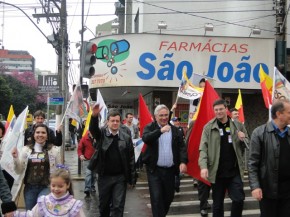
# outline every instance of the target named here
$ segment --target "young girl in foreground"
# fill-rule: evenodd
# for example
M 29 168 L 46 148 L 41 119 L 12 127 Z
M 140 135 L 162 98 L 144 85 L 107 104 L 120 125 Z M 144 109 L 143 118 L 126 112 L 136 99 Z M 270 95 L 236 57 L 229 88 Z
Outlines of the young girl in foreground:
M 57 169 L 51 174 L 50 179 L 50 190 L 52 192 L 48 195 L 39 197 L 37 203 L 32 210 L 21 212 L 17 211 L 14 216 L 17 217 L 48 217 L 86 217 L 82 209 L 83 202 L 79 200 L 74 199 L 73 196 L 72 184 L 69 172 L 64 165 L 57 165 Z

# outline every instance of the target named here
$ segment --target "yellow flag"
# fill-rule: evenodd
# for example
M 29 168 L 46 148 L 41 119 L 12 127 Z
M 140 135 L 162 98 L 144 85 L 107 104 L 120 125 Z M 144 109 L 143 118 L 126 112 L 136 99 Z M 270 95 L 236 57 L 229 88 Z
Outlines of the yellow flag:
M 272 95 L 273 83 L 273 79 L 267 75 L 263 69 L 261 64 L 260 63 L 260 68 L 259 72 L 260 78 L 260 84 L 262 91 L 264 101 L 266 108 L 268 108 L 269 110 L 271 103 L 272 105 Z
M 91 107 L 87 117 L 85 127 L 83 132 L 82 137 L 85 136 L 86 132 L 89 130 L 89 126 L 91 118 L 92 112 Z
M 239 121 L 242 123 L 246 122 L 245 121 L 243 108 L 242 97 L 240 89 L 239 90 L 239 94 L 236 102 L 235 107 L 238 111 L 239 113 Z
M 8 128 L 12 119 L 14 115 L 14 112 L 13 105 L 11 105 L 9 111 L 6 122 L 5 127 L 5 129 L 9 129 Z

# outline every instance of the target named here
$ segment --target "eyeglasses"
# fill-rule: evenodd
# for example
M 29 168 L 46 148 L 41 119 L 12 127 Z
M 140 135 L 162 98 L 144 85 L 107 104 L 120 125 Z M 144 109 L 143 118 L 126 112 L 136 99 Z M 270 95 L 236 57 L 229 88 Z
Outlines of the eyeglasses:
M 170 115 L 168 114 L 159 114 L 158 117 L 168 117 Z

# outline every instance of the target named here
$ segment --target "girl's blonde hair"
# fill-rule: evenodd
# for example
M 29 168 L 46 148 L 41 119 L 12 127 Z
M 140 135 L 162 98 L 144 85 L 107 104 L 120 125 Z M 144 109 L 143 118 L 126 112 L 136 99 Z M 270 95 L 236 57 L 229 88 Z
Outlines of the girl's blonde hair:
M 52 174 L 51 172 L 50 179 L 51 180 L 53 178 L 61 177 L 69 187 L 68 192 L 69 190 L 69 194 L 74 195 L 72 186 L 72 182 L 68 168 L 61 168 L 57 166 L 57 168 Z

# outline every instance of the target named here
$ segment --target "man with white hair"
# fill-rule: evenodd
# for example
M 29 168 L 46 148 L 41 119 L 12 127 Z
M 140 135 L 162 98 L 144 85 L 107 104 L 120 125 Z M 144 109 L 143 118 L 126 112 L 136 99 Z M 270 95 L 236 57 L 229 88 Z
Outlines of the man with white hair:
M 155 120 L 154 122 L 148 124 L 144 129 L 142 139 L 147 146 L 146 150 L 142 157 L 143 161 L 146 165 L 150 196 L 153 217 L 165 217 L 167 214 L 174 197 L 175 189 L 175 176 L 181 173 L 185 173 L 187 170 L 187 152 L 185 144 L 181 134 L 179 133 L 177 128 L 169 126 L 169 108 L 162 104 L 156 107 L 154 112 Z

